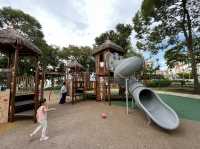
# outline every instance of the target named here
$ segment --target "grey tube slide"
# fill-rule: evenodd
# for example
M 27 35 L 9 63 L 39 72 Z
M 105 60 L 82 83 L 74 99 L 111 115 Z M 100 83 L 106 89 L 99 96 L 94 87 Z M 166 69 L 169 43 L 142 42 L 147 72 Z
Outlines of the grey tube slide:
M 113 59 L 112 53 L 108 53 L 106 56 L 106 65 L 110 70 L 114 71 L 114 76 L 120 85 L 124 86 L 125 82 L 124 79 L 129 78 L 128 85 L 129 92 L 134 98 L 136 104 L 138 108 L 145 112 L 146 115 L 150 117 L 152 121 L 162 128 L 169 130 L 173 130 L 177 128 L 178 127 L 180 122 L 178 117 L 175 111 L 165 103 L 161 100 L 161 99 L 154 91 L 149 88 L 146 87 L 142 84 L 137 81 L 133 76 L 134 72 L 141 70 L 143 66 L 144 62 L 143 58 L 138 56 L 128 58 L 121 60 L 117 60 Z

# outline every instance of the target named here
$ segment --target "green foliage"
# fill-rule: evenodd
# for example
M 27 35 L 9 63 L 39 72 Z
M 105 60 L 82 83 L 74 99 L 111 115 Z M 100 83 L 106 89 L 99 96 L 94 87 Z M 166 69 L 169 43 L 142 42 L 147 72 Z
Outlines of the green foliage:
M 7 65 L 8 61 L 8 60 L 6 56 L 0 54 L 0 68 L 6 68 L 8 64 Z
M 195 85 L 194 86 L 197 90 L 199 86 L 198 81 L 196 66 L 199 60 L 199 42 L 197 42 L 199 37 L 200 25 L 199 27 L 200 21 L 200 2 L 195 0 L 144 0 L 141 8 L 138 12 L 133 19 L 134 27 L 135 32 L 136 30 L 136 38 L 138 38 L 137 47 L 142 50 L 148 50 L 152 52 L 150 53 L 156 54 L 160 50 L 168 49 L 165 56 L 168 66 L 173 67 L 176 62 L 187 62 L 191 63 L 192 70 L 192 74 L 194 78 Z
M 0 27 L 8 27 L 8 26 L 12 27 L 22 34 L 27 38 L 31 40 L 31 41 L 37 45 L 38 41 L 39 43 L 41 39 L 43 39 L 44 36 L 42 32 L 42 28 L 39 22 L 33 17 L 28 14 L 27 14 L 22 11 L 17 9 L 13 9 L 10 7 L 2 7 L 4 8 L 0 9 Z
M 60 50 L 59 57 L 62 59 L 69 60 L 73 60 L 78 62 L 84 66 L 84 67 L 90 71 L 94 71 L 95 64 L 91 57 L 92 57 L 92 49 L 90 47 L 86 46 L 78 47 L 79 46 L 69 45 L 68 47 L 64 47 L 62 50 L 61 52 Z
M 59 70 L 63 69 L 63 64 L 59 63 L 59 58 L 66 59 L 72 59 L 76 60 L 80 63 L 86 68 L 88 68 L 91 70 L 95 69 L 94 68 L 94 63 L 90 57 L 91 57 L 91 50 L 93 50 L 89 47 L 84 47 L 70 46 L 65 48 L 65 47 L 60 51 L 59 47 L 48 45 L 44 39 L 44 37 L 40 23 L 33 17 L 28 14 L 27 14 L 22 11 L 17 9 L 13 9 L 10 7 L 4 7 L 0 9 L 0 28 L 3 28 L 12 27 L 15 29 L 25 37 L 31 41 L 42 50 L 42 55 L 40 59 L 40 60 L 45 68 L 48 64 L 49 65 L 53 66 L 54 70 L 57 66 Z M 17 73 L 20 75 L 30 75 L 34 73 L 34 67 L 32 58 L 22 57 L 24 58 L 20 58 L 19 64 L 19 68 Z M 6 65 L 5 58 L 1 58 L 0 61 L 0 66 L 4 66 Z M 118 29 L 121 33 L 125 34 L 122 27 L 119 24 Z
M 50 87 L 43 89 L 46 90 L 51 90 L 56 91 L 60 91 L 60 90 L 62 86 L 53 86 L 55 87 Z
M 145 17 L 147 17 L 151 15 L 154 15 L 154 9 L 159 7 L 162 3 L 161 0 L 144 0 L 141 7 L 142 12 Z
M 51 66 L 56 67 L 58 63 L 58 54 L 59 48 L 48 45 L 44 39 L 44 35 L 43 34 L 41 25 L 35 18 L 28 14 L 23 12 L 23 11 L 9 7 L 4 7 L 0 9 L 0 28 L 4 28 L 11 27 L 15 29 L 25 37 L 35 44 L 38 48 L 42 50 L 42 56 L 40 60 L 44 66 L 51 65 Z M 35 68 L 34 67 L 32 58 L 22 57 L 21 57 L 19 62 L 19 66 L 20 68 L 18 72 L 18 74 L 22 75 L 23 74 L 29 75 L 33 73 L 35 73 L 34 72 L 30 70 Z M 2 64 L 3 60 L 0 60 L 1 65 Z
M 177 63 L 178 62 L 184 63 L 187 64 L 191 64 L 191 60 L 189 56 L 188 57 L 187 47 L 186 49 L 186 44 L 185 42 L 182 42 L 178 43 L 174 46 L 171 48 L 167 49 L 164 56 L 166 60 L 167 64 L 170 68 L 173 68 Z M 196 62 L 199 63 L 200 63 L 200 49 L 199 51 L 200 45 L 200 38 L 195 38 L 193 44 L 194 42 L 195 58 Z
M 171 85 L 171 81 L 167 79 L 163 79 L 159 80 L 145 80 L 145 85 L 148 87 L 167 87 Z
M 30 75 L 34 75 L 35 71 L 35 65 L 33 65 L 33 63 L 34 59 L 31 57 L 24 57 L 20 59 L 19 60 L 18 64 L 17 68 L 18 67 L 17 71 L 17 75 L 20 76 L 24 75 L 28 76 Z
M 142 55 L 137 52 L 136 51 L 135 49 L 131 48 L 129 49 L 128 49 L 124 56 L 126 58 L 136 56 L 142 57 Z
M 42 64 L 46 67 L 48 65 L 50 65 L 55 68 L 58 64 L 59 62 L 59 54 L 60 50 L 59 47 L 53 46 L 46 44 L 45 44 L 42 51 L 43 53 L 41 59 Z
M 193 77 L 191 73 L 178 73 L 176 74 L 180 77 L 178 78 L 187 79 L 193 79 Z
M 156 79 L 165 79 L 165 77 L 163 75 L 157 74 L 152 73 L 154 74 L 144 73 L 143 72 L 142 78 L 145 79 L 149 80 Z
M 188 63 L 187 59 L 188 60 L 187 52 L 185 50 L 183 43 L 179 43 L 181 44 L 178 44 L 172 48 L 167 50 L 165 53 L 164 57 L 165 57 L 167 64 L 170 68 L 172 68 L 178 63 L 176 62 Z
M 95 38 L 95 46 L 98 46 L 105 42 L 105 40 L 109 39 L 110 40 L 119 45 L 126 51 L 129 49 L 131 49 L 131 45 L 130 36 L 132 32 L 132 26 L 128 24 L 119 24 L 114 28 L 117 30 L 111 30 L 101 34 L 101 35 Z

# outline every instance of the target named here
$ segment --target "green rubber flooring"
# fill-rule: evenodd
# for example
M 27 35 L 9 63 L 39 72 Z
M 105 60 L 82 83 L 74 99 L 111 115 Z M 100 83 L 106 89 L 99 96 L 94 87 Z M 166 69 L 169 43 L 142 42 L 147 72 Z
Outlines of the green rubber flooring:
M 172 95 L 160 94 L 159 95 L 163 101 L 169 105 L 172 108 L 176 111 L 180 118 L 185 119 L 193 120 L 198 121 L 200 121 L 200 100 L 198 99 L 189 98 L 185 97 L 176 96 Z M 122 106 L 126 106 L 126 105 L 125 101 L 112 101 L 112 104 L 115 105 Z M 129 106 L 131 106 L 131 102 L 129 100 Z

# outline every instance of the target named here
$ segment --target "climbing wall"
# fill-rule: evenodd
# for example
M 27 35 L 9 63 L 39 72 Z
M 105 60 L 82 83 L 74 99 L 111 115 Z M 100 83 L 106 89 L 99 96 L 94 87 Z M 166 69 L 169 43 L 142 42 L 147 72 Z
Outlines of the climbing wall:
M 9 104 L 9 100 L 10 90 L 8 89 L 4 91 L 0 91 L 0 123 L 4 123 L 8 122 L 8 118 Z

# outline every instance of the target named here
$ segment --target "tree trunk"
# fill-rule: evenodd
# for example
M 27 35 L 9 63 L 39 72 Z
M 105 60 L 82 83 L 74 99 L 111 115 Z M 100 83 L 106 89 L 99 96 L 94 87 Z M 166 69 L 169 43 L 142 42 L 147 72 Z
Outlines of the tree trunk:
M 192 28 L 192 27 L 190 15 L 187 9 L 186 4 L 187 0 L 182 0 L 183 11 L 184 11 L 182 28 L 184 33 L 184 35 L 186 39 L 188 51 L 188 54 L 191 59 L 192 73 L 194 80 L 194 89 L 196 92 L 200 89 L 198 80 L 197 69 L 197 65 L 194 53 L 193 46 Z M 186 29 L 187 27 L 187 31 Z
M 189 55 L 191 59 L 192 73 L 194 80 L 194 90 L 197 91 L 200 89 L 199 86 L 198 77 L 197 70 L 197 66 L 195 56 L 193 50 L 192 41 L 193 40 L 189 38 L 187 42 L 188 52 L 189 50 Z

